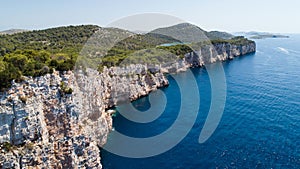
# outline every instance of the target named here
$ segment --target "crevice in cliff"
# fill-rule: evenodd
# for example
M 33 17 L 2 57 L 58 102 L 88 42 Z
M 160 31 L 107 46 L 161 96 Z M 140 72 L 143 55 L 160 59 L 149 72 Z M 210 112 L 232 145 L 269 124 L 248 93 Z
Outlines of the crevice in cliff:
M 19 165 L 20 169 L 24 168 L 23 167 L 22 161 L 23 157 L 22 154 L 19 158 Z
M 13 116 L 12 121 L 10 125 L 10 139 L 12 144 L 15 145 L 15 127 L 16 115 L 15 104 L 13 101 L 12 106 Z

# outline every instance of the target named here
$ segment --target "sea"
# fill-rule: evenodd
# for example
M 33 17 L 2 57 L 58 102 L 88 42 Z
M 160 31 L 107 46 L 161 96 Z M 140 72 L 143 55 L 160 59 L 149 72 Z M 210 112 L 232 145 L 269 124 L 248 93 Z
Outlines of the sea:
M 153 104 L 165 104 L 161 114 L 155 119 L 146 123 L 134 122 L 123 113 L 117 112 L 113 119 L 114 131 L 109 135 L 108 142 L 111 146 L 122 148 L 127 146 L 125 155 L 106 149 L 101 150 L 101 161 L 104 169 L 171 169 L 250 168 L 276 168 L 299 169 L 300 165 L 300 35 L 290 35 L 290 38 L 274 39 L 256 39 L 257 49 L 256 53 L 240 57 L 221 63 L 226 81 L 226 97 L 222 114 L 217 126 L 210 137 L 204 142 L 199 143 L 199 136 L 209 115 L 212 104 L 212 86 L 209 72 L 207 68 L 192 68 L 191 71 L 197 85 L 196 91 L 191 88 L 186 88 L 182 91 L 179 81 L 189 83 L 190 77 L 184 72 L 168 76 L 170 83 L 168 87 L 152 92 L 151 95 L 163 93 L 164 97 L 157 97 L 153 100 L 148 98 L 152 96 L 143 97 L 131 103 L 141 114 L 151 108 L 160 112 L 162 107 Z M 195 119 L 186 119 L 179 124 L 183 127 L 192 125 L 185 136 L 175 145 L 166 150 L 161 149 L 161 153 L 142 157 L 130 154 L 130 149 L 137 151 L 141 145 L 134 146 L 128 145 L 114 136 L 113 132 L 118 132 L 129 137 L 140 139 L 156 136 L 168 130 L 172 130 L 172 126 L 182 112 L 188 118 L 191 113 L 185 105 L 185 110 L 181 110 L 182 92 L 188 101 L 189 106 L 195 107 L 199 106 Z M 169 139 L 158 140 L 157 145 L 167 145 L 173 139 L 171 135 Z M 148 151 L 157 149 L 154 143 Z M 184 133 L 174 131 L 173 135 Z M 199 95 L 199 99 L 194 97 L 195 93 Z M 141 115 L 136 112 L 136 116 Z

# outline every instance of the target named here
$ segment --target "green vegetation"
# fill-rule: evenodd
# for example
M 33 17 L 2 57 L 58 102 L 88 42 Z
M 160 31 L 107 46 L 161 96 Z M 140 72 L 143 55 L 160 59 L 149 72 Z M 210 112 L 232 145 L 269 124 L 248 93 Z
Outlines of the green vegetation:
M 189 46 L 185 45 L 176 45 L 172 46 L 163 46 L 157 47 L 160 49 L 168 51 L 168 52 L 172 53 L 177 56 L 181 59 L 183 59 L 185 54 L 188 53 L 192 52 L 193 51 Z
M 175 38 L 176 39 L 182 41 L 180 42 L 194 43 L 206 41 L 210 40 L 223 39 L 229 39 L 235 36 L 225 32 L 214 31 L 208 32 L 202 29 L 195 25 L 188 23 L 182 23 L 176 25 L 164 28 L 160 28 L 152 31 L 152 33 L 160 34 L 163 35 Z
M 67 54 L 62 53 L 52 54 L 52 55 L 48 52 L 44 50 L 37 51 L 35 50 L 17 50 L 13 52 L 0 57 L 0 88 L 10 87 L 10 83 L 14 78 L 17 82 L 22 80 L 22 76 L 40 76 L 49 73 L 53 72 L 53 68 L 61 71 L 68 70 L 72 70 L 74 66 L 75 62 L 75 58 L 71 57 Z
M 72 26 L 53 28 L 44 30 L 24 32 L 22 33 L 18 33 L 10 35 L 0 35 L 0 56 L 3 56 L 8 53 L 11 53 L 17 50 L 26 50 L 30 49 L 35 50 L 46 50 L 52 54 L 57 53 L 65 53 L 71 55 L 77 55 L 86 41 L 87 41 L 89 37 L 93 35 L 99 28 L 98 26 L 88 25 L 84 25 L 80 26 Z
M 119 42 L 113 46 L 101 60 L 101 65 L 100 63 L 98 69 L 100 72 L 103 70 L 103 66 L 111 67 L 112 66 L 118 66 L 122 61 L 122 64 L 146 63 L 149 63 L 149 61 L 153 61 L 150 63 L 159 63 L 167 59 L 161 50 L 160 51 L 155 48 L 159 45 L 165 43 L 180 42 L 173 38 L 163 35 L 151 33 L 148 34 L 142 35 L 137 34 L 129 37 Z
M 16 147 L 10 143 L 9 142 L 5 142 L 1 144 L 0 145 L 0 149 L 6 151 L 6 152 L 13 151 L 15 148 L 16 150 Z
M 141 64 L 149 64 L 151 65 L 169 63 L 167 62 L 174 61 L 179 59 L 183 59 L 185 54 L 193 51 L 193 49 L 198 49 L 202 46 L 207 45 L 223 43 L 228 43 L 234 45 L 246 45 L 253 42 L 243 37 L 235 37 L 231 39 L 221 39 L 209 40 L 196 43 L 191 43 L 187 45 L 183 44 L 173 43 L 178 41 L 163 35 L 160 35 L 164 38 L 169 38 L 167 42 L 171 42 L 176 45 L 164 46 L 159 44 L 165 44 L 166 42 L 159 39 L 155 41 L 150 38 L 153 34 L 147 34 L 145 35 L 136 35 L 122 41 L 117 44 L 102 58 L 101 63 L 98 67 L 98 71 L 102 72 L 104 66 L 109 67 L 114 66 L 118 66 L 122 63 L 124 65 L 140 63 Z
M 72 94 L 73 90 L 73 89 L 66 86 L 64 82 L 61 82 L 60 87 L 60 92 L 62 95 L 67 94 Z
M 152 33 L 154 33 L 172 37 L 181 41 L 182 42 L 198 42 L 208 40 L 208 38 L 205 31 L 198 27 L 194 25 L 187 23 L 183 23 L 164 28 L 160 28 L 152 31 Z
M 212 31 L 208 32 L 206 32 L 207 37 L 212 40 L 221 39 L 230 39 L 234 37 L 233 35 L 226 32 Z
M 55 28 L 37 31 L 32 31 L 12 34 L 10 35 L 0 35 L 0 89 L 2 90 L 10 86 L 12 80 L 21 81 L 23 76 L 40 76 L 53 71 L 53 68 L 60 71 L 71 70 L 73 69 L 77 58 L 81 49 L 86 42 L 99 28 L 98 26 L 88 25 L 83 26 L 72 26 Z
M 254 41 L 249 40 L 246 38 L 242 36 L 236 36 L 236 37 L 229 39 L 218 39 L 209 41 L 212 43 L 210 44 L 226 43 L 230 43 L 232 45 L 246 45 L 252 43 L 254 43 Z
M 121 64 L 133 64 L 137 63 L 146 64 L 162 64 L 179 59 L 183 59 L 185 54 L 193 51 L 189 46 L 195 49 L 202 45 L 222 43 L 229 43 L 239 45 L 246 44 L 252 42 L 243 37 L 237 37 L 225 40 L 220 37 L 228 38 L 232 35 L 221 32 L 206 32 L 199 28 L 193 25 L 185 23 L 166 28 L 158 29 L 150 33 L 144 35 L 134 34 L 127 31 L 115 28 L 101 28 L 93 25 L 71 26 L 35 31 L 30 31 L 12 34 L 0 35 L 0 90 L 10 87 L 12 79 L 17 82 L 22 81 L 22 76 L 40 76 L 48 73 L 52 73 L 54 69 L 60 71 L 73 70 L 75 66 L 98 68 L 98 71 L 102 72 L 104 67 L 117 66 Z M 65 84 L 61 84 L 61 89 L 63 94 L 70 94 L 73 92 L 71 88 L 66 87 Z M 182 39 L 191 42 L 187 45 L 181 43 Z M 169 44 L 171 43 L 178 44 L 171 46 L 161 46 L 161 44 Z M 208 34 L 213 40 L 206 39 Z M 107 39 L 103 38 L 103 35 L 107 35 Z M 98 34 L 93 33 L 99 30 Z M 113 42 L 118 42 L 112 46 Z

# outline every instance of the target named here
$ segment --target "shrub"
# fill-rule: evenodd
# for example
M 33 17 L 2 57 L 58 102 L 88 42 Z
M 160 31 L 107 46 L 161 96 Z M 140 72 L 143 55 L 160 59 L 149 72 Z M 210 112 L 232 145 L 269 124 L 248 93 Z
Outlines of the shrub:
M 64 82 L 62 81 L 60 85 L 60 90 L 61 94 L 64 94 L 62 95 L 67 94 L 72 94 L 73 93 L 73 89 L 66 86 Z
M 0 145 L 1 149 L 5 150 L 6 151 L 11 151 L 15 148 L 14 147 L 11 143 L 7 142 L 5 142 Z
M 69 88 L 64 91 L 66 95 L 67 94 L 72 94 L 73 93 L 73 89 L 71 88 Z
M 4 90 L 5 88 L 9 88 L 11 85 L 11 81 L 15 79 L 16 81 L 20 81 L 22 73 L 16 67 L 10 63 L 5 62 L 0 60 L 0 89 Z
M 29 150 L 33 150 L 34 148 L 34 143 L 30 142 L 28 143 L 26 143 L 24 147 Z
M 6 55 L 3 60 L 6 62 L 10 63 L 21 71 L 23 71 L 28 61 L 28 59 L 25 55 L 19 54 L 8 54 L 10 55 Z

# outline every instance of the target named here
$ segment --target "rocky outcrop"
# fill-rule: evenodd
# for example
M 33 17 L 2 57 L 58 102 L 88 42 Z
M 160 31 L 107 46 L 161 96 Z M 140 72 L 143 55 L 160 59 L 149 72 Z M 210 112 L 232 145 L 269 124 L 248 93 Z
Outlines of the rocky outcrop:
M 133 65 L 126 68 L 117 68 L 105 69 L 101 75 L 96 71 L 88 69 L 86 73 L 80 72 L 66 72 L 62 73 L 56 72 L 54 74 L 36 78 L 27 78 L 21 83 L 14 83 L 12 87 L 7 93 L 2 95 L 0 113 L 0 144 L 1 142 L 0 162 L 1 168 L 26 168 L 30 167 L 45 168 L 101 168 L 99 147 L 103 146 L 106 142 L 108 134 L 112 127 L 112 123 L 111 114 L 106 113 L 106 109 L 113 106 L 122 101 L 138 99 L 141 95 L 146 95 L 151 91 L 163 86 L 167 85 L 168 81 L 161 73 L 152 74 L 147 71 L 147 67 L 140 65 Z M 73 90 L 72 94 L 65 92 L 66 88 L 70 88 Z
M 66 72 L 57 72 L 36 78 L 25 78 L 22 83 L 14 83 L 9 91 L 1 95 L 0 106 L 0 168 L 102 168 L 100 161 L 100 147 L 106 143 L 108 134 L 112 127 L 111 111 L 105 112 L 110 108 L 122 102 L 131 101 L 139 98 L 160 87 L 168 85 L 168 81 L 163 73 L 170 73 L 179 71 L 183 71 L 192 66 L 200 66 L 218 61 L 223 61 L 238 56 L 250 53 L 255 52 L 255 42 L 244 46 L 225 44 L 217 44 L 213 47 L 208 45 L 195 52 L 187 53 L 184 60 L 161 66 L 148 67 L 144 65 L 132 65 L 125 67 L 113 67 L 109 69 L 105 68 L 101 74 L 94 70 L 88 69 L 84 72 L 80 71 Z

